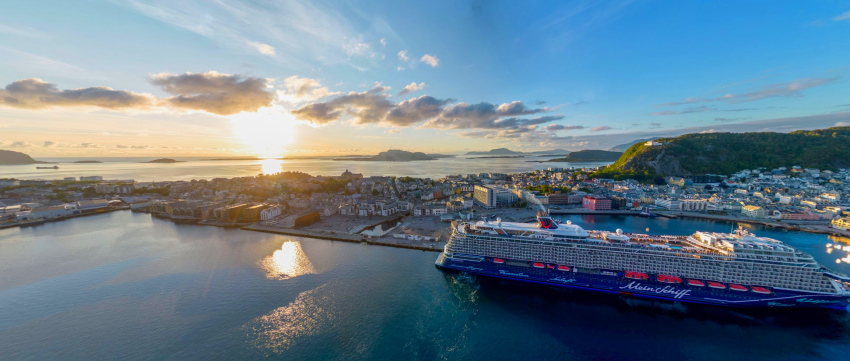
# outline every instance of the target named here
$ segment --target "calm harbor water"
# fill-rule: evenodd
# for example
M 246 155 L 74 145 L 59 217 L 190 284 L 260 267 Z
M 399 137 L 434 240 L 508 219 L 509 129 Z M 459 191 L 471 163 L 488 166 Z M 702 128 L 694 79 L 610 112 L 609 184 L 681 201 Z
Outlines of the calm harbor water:
M 850 351 L 850 315 L 843 313 L 817 312 L 796 313 L 750 312 L 644 301 L 444 274 L 433 267 L 436 253 L 274 235 L 201 226 L 180 225 L 129 212 L 117 212 L 20 229 L 0 230 L 0 360 L 222 359 L 341 360 L 376 359 L 388 360 L 615 359 L 691 360 L 845 360 Z M 729 231 L 731 224 L 701 221 L 605 216 L 563 217 L 588 228 L 680 234 L 687 234 L 696 229 Z M 841 249 L 827 253 L 826 244 L 840 242 L 821 235 L 754 228 L 757 234 L 778 238 L 813 255 L 822 263 L 846 274 L 850 266 L 835 261 L 848 255 Z
M 35 179 L 61 179 L 65 177 L 74 177 L 100 175 L 107 179 L 133 179 L 139 181 L 167 181 L 216 178 L 221 177 L 229 178 L 243 176 L 254 176 L 260 173 L 270 174 L 285 171 L 297 171 L 315 175 L 338 175 L 347 170 L 367 176 L 403 176 L 440 178 L 454 174 L 476 174 L 486 172 L 508 173 L 523 172 L 552 167 L 595 167 L 608 163 L 535 162 L 552 158 L 549 157 L 468 159 L 464 156 L 429 161 L 395 162 L 337 161 L 326 158 L 321 159 L 265 160 L 238 160 L 212 161 L 195 158 L 176 158 L 187 161 L 178 163 L 142 163 L 153 158 L 119 158 L 103 159 L 104 163 L 72 163 L 79 158 L 37 158 L 44 161 L 55 162 L 59 169 L 36 169 L 36 165 L 0 166 L 0 178 Z

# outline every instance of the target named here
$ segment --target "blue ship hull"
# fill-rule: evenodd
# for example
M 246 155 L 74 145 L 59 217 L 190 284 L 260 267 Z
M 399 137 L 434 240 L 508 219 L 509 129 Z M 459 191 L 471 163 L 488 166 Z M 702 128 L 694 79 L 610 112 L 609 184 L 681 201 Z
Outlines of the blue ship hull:
M 434 264 L 441 270 L 461 272 L 482 276 L 599 292 L 646 298 L 731 307 L 760 308 L 826 308 L 850 311 L 847 296 L 795 291 L 775 290 L 770 294 L 760 294 L 749 291 L 720 290 L 705 287 L 661 283 L 656 281 L 626 279 L 620 271 L 603 271 L 599 274 L 582 273 L 545 268 L 540 269 L 535 267 L 492 263 L 485 260 L 479 261 L 452 259 L 441 253 Z

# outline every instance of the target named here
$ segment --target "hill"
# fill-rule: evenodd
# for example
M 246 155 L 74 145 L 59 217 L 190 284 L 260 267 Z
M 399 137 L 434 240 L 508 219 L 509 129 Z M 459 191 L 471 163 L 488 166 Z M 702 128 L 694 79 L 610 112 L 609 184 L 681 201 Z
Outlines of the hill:
M 184 161 L 179 161 L 174 159 L 168 158 L 159 158 L 161 159 L 150 160 L 152 161 L 142 162 L 145 163 L 171 163 L 186 162 Z
M 826 129 L 785 133 L 762 132 L 758 133 L 723 133 L 687 134 L 673 138 L 659 138 L 654 140 L 663 144 L 656 146 L 647 146 L 643 143 L 635 144 L 627 150 L 617 162 L 598 172 L 597 177 L 615 174 L 634 174 L 680 176 L 706 173 L 728 175 L 745 169 L 789 167 L 795 165 L 806 167 L 833 170 L 850 166 L 850 127 L 834 127 Z
M 498 149 L 493 149 L 489 151 L 484 152 L 478 151 L 467 152 L 466 155 L 519 155 L 523 154 L 522 152 L 514 151 L 510 150 L 506 148 L 496 148 Z
M 34 159 L 28 155 L 24 153 L 12 151 L 4 150 L 0 150 L 0 165 L 15 165 L 38 164 L 46 163 L 44 162 L 38 161 Z
M 571 152 L 566 157 L 549 160 L 551 162 L 612 162 L 618 160 L 622 154 L 621 152 L 616 152 L 600 150 L 580 150 L 582 151 Z
M 389 151 L 382 152 L 373 157 L 359 158 L 334 158 L 334 160 L 361 161 L 384 161 L 397 162 L 412 161 L 435 160 L 436 158 L 421 152 L 411 152 L 399 150 L 387 150 Z
M 651 140 L 656 139 L 654 138 L 648 138 L 644 139 L 638 139 L 633 141 L 629 143 L 621 144 L 613 147 L 609 149 L 609 151 L 624 152 L 629 149 L 632 145 L 639 143 L 642 143 Z

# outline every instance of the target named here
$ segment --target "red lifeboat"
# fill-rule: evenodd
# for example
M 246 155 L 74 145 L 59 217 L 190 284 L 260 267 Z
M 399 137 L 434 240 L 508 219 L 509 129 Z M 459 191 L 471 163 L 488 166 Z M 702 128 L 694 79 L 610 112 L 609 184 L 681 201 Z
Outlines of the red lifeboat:
M 505 263 L 505 260 L 500 258 L 493 258 L 493 263 L 501 264 Z
M 692 279 L 689 279 L 688 281 L 688 285 L 693 286 L 705 287 L 705 283 L 701 281 Z
M 557 268 L 560 271 L 570 271 L 570 267 L 568 266 L 562 265 L 558 265 Z
M 650 277 L 646 274 L 641 272 L 629 271 L 625 271 L 625 276 L 626 278 L 644 280 L 646 280 Z
M 713 281 L 709 281 L 708 286 L 709 284 L 709 287 L 717 289 L 724 289 L 727 287 L 723 284 L 718 282 Z
M 555 265 L 549 264 L 548 265 L 547 263 L 546 268 L 550 269 L 554 269 L 555 267 Z
M 535 268 L 545 268 L 545 267 L 544 263 L 538 262 L 533 262 L 532 265 Z
M 752 286 L 751 289 L 753 292 L 763 294 L 769 294 L 772 292 L 768 289 L 763 287 L 756 286 Z
M 745 292 L 748 291 L 748 288 L 744 286 L 735 284 L 730 284 L 729 287 L 732 290 L 737 291 L 741 291 Z
M 660 274 L 656 277 L 658 281 L 666 283 L 681 283 L 683 282 L 681 278 L 679 277 L 667 275 Z

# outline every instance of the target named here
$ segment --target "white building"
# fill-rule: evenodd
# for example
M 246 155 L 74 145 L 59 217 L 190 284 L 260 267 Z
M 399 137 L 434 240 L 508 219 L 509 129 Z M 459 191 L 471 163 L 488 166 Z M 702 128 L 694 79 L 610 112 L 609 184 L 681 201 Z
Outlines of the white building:
M 513 192 L 506 188 L 492 185 L 476 185 L 474 188 L 474 199 L 477 204 L 486 209 L 490 209 L 507 206 L 516 202 L 518 198 Z

